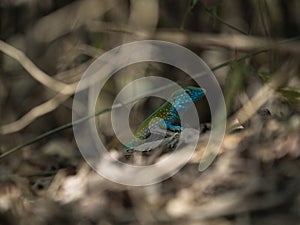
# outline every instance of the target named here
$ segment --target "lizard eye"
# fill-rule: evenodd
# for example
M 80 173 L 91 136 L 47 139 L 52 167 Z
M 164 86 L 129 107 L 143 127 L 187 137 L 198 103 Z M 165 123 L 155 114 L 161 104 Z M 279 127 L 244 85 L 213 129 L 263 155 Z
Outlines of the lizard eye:
M 189 95 L 193 94 L 192 93 L 191 90 L 187 89 L 185 89 L 185 92 Z

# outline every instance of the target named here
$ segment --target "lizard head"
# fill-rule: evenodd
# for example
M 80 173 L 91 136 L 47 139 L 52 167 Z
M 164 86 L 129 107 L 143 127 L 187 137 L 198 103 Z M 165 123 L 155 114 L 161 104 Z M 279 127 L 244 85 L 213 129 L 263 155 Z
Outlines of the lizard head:
M 191 104 L 192 103 L 198 100 L 205 95 L 205 90 L 201 88 L 189 86 L 190 87 L 183 88 L 178 90 L 172 94 L 169 102 L 177 109 L 175 110 L 184 110 L 188 108 Z

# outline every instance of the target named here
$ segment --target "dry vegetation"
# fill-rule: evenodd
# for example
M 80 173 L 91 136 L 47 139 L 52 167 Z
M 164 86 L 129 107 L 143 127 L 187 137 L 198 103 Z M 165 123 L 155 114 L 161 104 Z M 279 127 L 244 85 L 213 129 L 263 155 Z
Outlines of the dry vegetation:
M 268 0 L 236 0 L 230 1 L 186 0 L 127 0 L 62 0 L 0 0 L 0 205 L 0 225 L 27 224 L 39 225 L 50 224 L 90 225 L 97 224 L 132 224 L 248 225 L 252 224 L 265 225 L 300 224 L 300 69 L 299 65 L 300 47 L 299 37 L 300 21 L 300 1 Z M 208 170 L 200 173 L 197 167 L 210 130 L 203 136 L 193 157 L 176 175 L 160 183 L 142 187 L 131 187 L 113 183 L 95 173 L 86 163 L 80 154 L 75 142 L 71 128 L 72 100 L 77 83 L 87 67 L 104 52 L 123 43 L 146 39 L 155 39 L 173 42 L 185 46 L 201 57 L 212 69 L 224 92 L 228 114 L 228 130 L 222 143 L 220 154 Z M 162 76 L 177 81 L 187 80 L 186 74 L 170 66 L 153 63 L 142 63 L 120 70 L 105 86 L 96 109 L 104 111 L 97 116 L 102 140 L 117 154 L 118 145 L 111 126 L 109 109 L 118 91 L 132 80 L 149 75 Z M 134 108 L 132 126 L 136 126 L 160 104 L 154 99 L 144 99 Z M 205 101 L 197 105 L 202 122 L 210 122 L 209 110 Z M 193 85 L 192 81 L 186 81 L 182 85 Z

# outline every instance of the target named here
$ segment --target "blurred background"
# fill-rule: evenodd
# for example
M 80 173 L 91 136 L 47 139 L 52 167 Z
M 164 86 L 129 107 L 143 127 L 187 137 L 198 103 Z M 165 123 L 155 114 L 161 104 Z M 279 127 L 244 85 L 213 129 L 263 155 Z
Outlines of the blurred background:
M 299 160 L 300 152 L 300 83 L 299 64 L 300 2 L 296 0 L 285 1 L 281 0 L 234 0 L 230 1 L 216 0 L 147 0 L 59 0 L 0 0 L 0 155 L 0 224 L 184 224 L 300 224 Z M 173 177 L 161 183 L 144 187 L 129 187 L 115 184 L 97 175 L 85 163 L 78 150 L 69 124 L 72 118 L 72 100 L 77 83 L 90 64 L 105 52 L 124 43 L 149 39 L 162 40 L 179 44 L 191 50 L 203 59 L 213 71 L 223 90 L 228 114 L 228 132 L 225 137 L 218 158 L 207 171 L 200 173 L 198 167 L 201 151 L 207 142 L 207 138 L 201 139 L 195 155 L 187 165 Z M 179 82 L 183 86 L 194 85 L 192 80 L 185 81 L 188 75 L 174 67 L 157 63 L 138 63 L 118 71 L 106 84 L 98 99 L 97 110 L 108 109 L 121 88 L 133 80 L 147 76 L 161 76 Z M 156 98 L 145 98 L 136 104 L 131 114 L 131 123 L 133 130 L 164 101 Z M 111 127 L 110 112 L 97 116 L 99 135 L 114 152 L 118 145 Z M 201 122 L 210 123 L 210 113 L 205 98 L 197 104 Z M 23 143 L 24 147 L 4 157 L 4 153 Z M 34 140 L 38 136 L 62 126 L 61 130 Z

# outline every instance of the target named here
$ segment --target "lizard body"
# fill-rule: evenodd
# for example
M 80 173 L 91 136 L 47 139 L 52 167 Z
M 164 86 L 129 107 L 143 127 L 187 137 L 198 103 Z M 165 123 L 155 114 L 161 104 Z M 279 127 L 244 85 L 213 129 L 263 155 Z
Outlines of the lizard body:
M 131 149 L 142 144 L 146 142 L 146 140 L 151 134 L 151 130 L 156 127 L 162 128 L 172 132 L 180 132 L 182 129 L 178 112 L 183 113 L 196 101 L 205 95 L 205 90 L 200 88 L 190 86 L 185 88 L 180 89 L 174 92 L 166 103 L 165 103 L 149 116 L 136 131 L 134 134 L 134 136 L 125 147 L 127 149 Z

